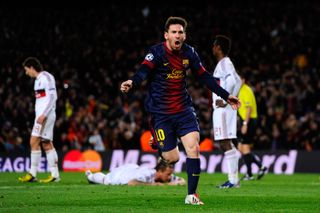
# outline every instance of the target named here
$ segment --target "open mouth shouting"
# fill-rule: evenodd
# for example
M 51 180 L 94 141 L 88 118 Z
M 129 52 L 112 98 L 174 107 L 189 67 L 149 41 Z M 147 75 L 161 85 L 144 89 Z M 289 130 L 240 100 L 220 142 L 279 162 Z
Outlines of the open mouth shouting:
M 177 41 L 174 42 L 174 48 L 175 50 L 179 50 L 181 48 L 182 42 L 177 40 Z

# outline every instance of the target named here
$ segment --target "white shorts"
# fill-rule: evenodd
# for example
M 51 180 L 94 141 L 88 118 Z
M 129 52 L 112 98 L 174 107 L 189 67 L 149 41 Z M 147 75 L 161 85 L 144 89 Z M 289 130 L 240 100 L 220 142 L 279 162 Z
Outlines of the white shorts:
M 40 137 L 43 139 L 49 140 L 52 141 L 53 139 L 53 133 L 55 121 L 55 116 L 50 116 L 52 117 L 48 117 L 43 125 L 40 124 L 36 122 L 37 118 L 35 119 L 34 124 L 31 135 L 36 137 Z
M 214 136 L 214 140 L 218 141 L 219 140 L 229 139 L 233 139 L 237 138 L 237 110 L 233 110 L 232 108 L 215 108 L 213 114 L 213 124 Z

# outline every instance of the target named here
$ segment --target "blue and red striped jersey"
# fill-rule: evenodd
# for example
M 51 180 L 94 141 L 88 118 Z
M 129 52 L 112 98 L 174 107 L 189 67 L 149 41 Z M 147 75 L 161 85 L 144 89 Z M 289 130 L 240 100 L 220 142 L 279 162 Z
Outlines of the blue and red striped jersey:
M 148 80 L 148 95 L 145 102 L 145 107 L 148 112 L 162 114 L 173 114 L 187 110 L 192 107 L 192 101 L 190 96 L 187 91 L 186 76 L 186 72 L 189 68 L 192 72 L 192 73 L 203 80 L 213 92 L 217 92 L 222 95 L 221 98 L 226 98 L 229 94 L 217 85 L 217 84 L 211 75 L 204 68 L 197 53 L 194 48 L 184 43 L 181 50 L 176 52 L 168 49 L 165 42 L 163 42 L 151 47 L 140 67 L 132 78 L 134 87 L 140 85 L 143 80 Z

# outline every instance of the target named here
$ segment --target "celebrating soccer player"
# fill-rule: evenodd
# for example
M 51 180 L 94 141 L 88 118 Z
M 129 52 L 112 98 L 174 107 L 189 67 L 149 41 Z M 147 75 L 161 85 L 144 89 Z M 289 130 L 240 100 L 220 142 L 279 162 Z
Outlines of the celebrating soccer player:
M 239 108 L 240 103 L 237 97 L 231 95 L 217 84 L 214 78 L 204 68 L 198 55 L 194 48 L 187 44 L 185 44 L 187 23 L 185 19 L 180 17 L 169 17 L 165 23 L 164 36 L 165 41 L 151 47 L 140 67 L 132 78 L 122 83 L 120 88 L 122 92 L 127 92 L 132 88 L 139 86 L 143 80 L 148 80 L 148 95 L 145 102 L 145 108 L 150 113 L 153 137 L 162 153 L 162 157 L 167 161 L 173 164 L 179 160 L 179 151 L 177 145 L 177 138 L 180 138 L 187 154 L 187 160 L 186 160 L 188 179 L 188 193 L 185 199 L 185 204 L 199 205 L 203 204 L 196 192 L 200 175 L 199 140 L 199 127 L 195 111 L 193 107 L 191 98 L 187 91 L 186 78 L 186 72 L 189 68 L 194 75 L 204 83 L 212 92 L 216 93 L 231 105 L 235 109 Z

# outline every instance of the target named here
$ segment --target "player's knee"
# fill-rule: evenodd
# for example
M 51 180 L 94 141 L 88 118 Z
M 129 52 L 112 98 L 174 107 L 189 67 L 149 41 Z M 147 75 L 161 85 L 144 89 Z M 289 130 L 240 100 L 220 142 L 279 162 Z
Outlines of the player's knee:
M 186 147 L 185 147 L 187 154 L 189 157 L 192 156 L 194 157 L 197 156 L 200 150 L 199 144 L 195 143 L 196 144 L 189 145 Z
M 49 140 L 42 140 L 41 142 L 42 148 L 46 151 L 52 150 L 54 148 L 52 142 Z
M 223 151 L 227 151 L 232 149 L 233 148 L 231 144 L 232 142 L 229 140 L 224 140 L 220 141 L 220 146 Z
M 36 150 L 40 149 L 40 138 L 33 136 L 30 138 L 30 146 L 32 150 Z
M 176 159 L 175 159 L 169 162 L 169 163 L 173 165 L 179 161 L 179 158 L 178 158 Z
M 164 159 L 170 164 L 174 164 L 179 161 L 179 156 L 173 155 L 175 156 L 168 156 Z

